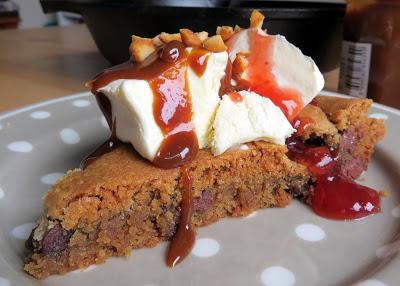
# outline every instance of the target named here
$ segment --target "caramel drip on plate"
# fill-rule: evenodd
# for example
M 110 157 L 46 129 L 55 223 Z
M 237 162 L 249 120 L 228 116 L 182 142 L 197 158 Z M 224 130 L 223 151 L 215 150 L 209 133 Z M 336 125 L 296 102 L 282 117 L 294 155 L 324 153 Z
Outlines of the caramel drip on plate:
M 91 153 L 82 160 L 81 165 L 81 169 L 85 169 L 95 161 L 103 155 L 108 153 L 120 146 L 121 144 L 116 135 L 116 120 L 114 119 L 112 123 L 112 128 L 111 126 L 112 131 L 110 137 L 102 144 L 98 147 Z
M 191 222 L 193 201 L 191 192 L 192 190 L 192 180 L 190 176 L 186 167 L 181 167 L 182 177 L 182 182 L 183 188 L 181 205 L 180 220 L 178 227 L 178 229 L 171 242 L 167 253 L 166 262 L 167 266 L 173 267 L 182 261 L 190 252 L 194 245 L 195 241 L 195 231 L 192 227 Z

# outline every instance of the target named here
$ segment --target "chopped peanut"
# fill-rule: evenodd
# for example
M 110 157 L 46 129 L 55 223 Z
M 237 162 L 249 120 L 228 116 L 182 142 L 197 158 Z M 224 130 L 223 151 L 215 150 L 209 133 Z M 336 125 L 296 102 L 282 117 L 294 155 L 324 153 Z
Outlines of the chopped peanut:
M 158 35 L 156 36 L 152 39 L 153 43 L 155 46 L 155 47 L 159 47 L 163 45 L 164 43 L 161 41 L 160 36 L 161 35 Z
M 236 25 L 235 24 L 234 31 L 235 33 L 240 32 L 242 30 L 243 30 L 240 26 Z
M 186 46 L 191 47 L 197 47 L 201 46 L 202 43 L 199 37 L 189 29 L 180 29 L 180 34 L 182 41 Z
M 93 84 L 94 80 L 88 80 L 90 81 L 86 81 L 84 85 L 86 88 L 92 88 L 93 86 Z
M 198 32 L 196 33 L 202 43 L 203 42 L 208 38 L 208 32 L 204 31 L 200 32 Z
M 213 36 L 208 38 L 203 44 L 206 49 L 213 52 L 221 52 L 226 50 L 227 48 L 221 36 L 219 35 L 215 35 Z
M 141 62 L 157 49 L 156 48 L 154 44 L 152 39 L 148 38 L 143 38 L 133 35 L 132 38 L 131 44 L 129 48 L 131 55 L 132 59 L 137 62 Z
M 243 29 L 237 25 L 233 28 L 229 26 L 218 26 L 216 32 L 216 36 L 209 37 L 206 31 L 195 33 L 188 29 L 180 29 L 180 33 L 171 34 L 163 32 L 152 39 L 148 38 L 143 38 L 133 35 L 131 44 L 129 49 L 133 60 L 137 62 L 142 62 L 159 47 L 174 40 L 182 42 L 187 46 L 192 47 L 198 47 L 202 46 L 206 49 L 213 52 L 221 52 L 227 50 L 227 48 L 224 42 L 228 40 L 235 33 L 239 32 Z M 237 55 L 232 67 L 237 75 L 241 75 L 247 66 L 248 64 L 246 54 L 240 54 Z M 266 17 L 257 10 L 253 10 L 250 19 L 250 28 L 262 28 L 263 22 Z
M 263 22 L 265 18 L 266 17 L 257 10 L 253 10 L 253 11 L 250 18 L 250 28 L 262 28 Z
M 248 66 L 247 53 L 243 53 L 241 52 L 237 54 L 235 59 L 232 64 L 232 74 L 233 78 L 237 80 L 241 78 L 242 76 L 242 75 Z
M 389 193 L 387 191 L 381 190 L 379 191 L 378 192 L 379 196 L 382 197 L 389 197 Z
M 224 41 L 228 40 L 234 33 L 233 28 L 229 26 L 218 26 L 216 32 L 216 34 L 221 36 L 223 40 Z
M 170 34 L 163 32 L 162 32 L 159 37 L 162 42 L 166 44 L 173 40 L 182 41 L 180 33 Z

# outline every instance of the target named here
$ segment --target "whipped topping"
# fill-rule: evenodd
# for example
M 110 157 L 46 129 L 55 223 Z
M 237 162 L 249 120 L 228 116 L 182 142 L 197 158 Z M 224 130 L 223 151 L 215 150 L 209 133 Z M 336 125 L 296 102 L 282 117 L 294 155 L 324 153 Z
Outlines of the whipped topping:
M 241 96 L 241 100 L 234 100 L 228 95 L 224 95 L 218 109 L 213 125 L 213 140 L 211 146 L 212 154 L 219 155 L 223 153 L 232 146 L 248 142 L 261 140 L 283 145 L 285 144 L 285 139 L 291 135 L 295 131 L 283 113 L 270 99 L 261 96 L 253 92 L 245 91 L 241 91 L 237 93 Z

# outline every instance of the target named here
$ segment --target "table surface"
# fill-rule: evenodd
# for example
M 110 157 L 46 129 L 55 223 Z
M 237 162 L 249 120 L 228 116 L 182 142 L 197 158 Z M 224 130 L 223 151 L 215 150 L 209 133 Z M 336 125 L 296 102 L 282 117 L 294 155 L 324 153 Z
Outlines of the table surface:
M 81 24 L 76 26 L 10 30 L 0 31 L 0 112 L 11 110 L 22 106 L 87 90 L 84 85 L 86 81 L 92 78 L 100 71 L 109 65 L 99 52 L 86 26 Z M 326 81 L 325 89 L 336 91 L 337 85 L 337 70 L 325 75 Z

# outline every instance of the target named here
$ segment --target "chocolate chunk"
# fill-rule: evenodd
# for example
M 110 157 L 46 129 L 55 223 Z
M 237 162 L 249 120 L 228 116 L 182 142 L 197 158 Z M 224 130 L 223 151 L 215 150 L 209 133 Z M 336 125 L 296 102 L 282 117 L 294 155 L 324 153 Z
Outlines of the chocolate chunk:
M 285 190 L 294 197 L 301 197 L 305 194 L 307 194 L 313 184 L 314 184 L 312 180 L 311 179 L 306 182 L 301 178 L 292 178 L 288 183 L 291 187 L 288 189 Z
M 351 129 L 348 129 L 344 131 L 341 137 L 339 145 L 339 149 L 341 153 L 347 153 L 351 154 L 354 153 L 355 147 L 355 143 L 357 139 L 357 137 L 356 132 Z
M 34 249 L 34 244 L 33 240 L 34 232 L 36 229 L 35 227 L 31 232 L 28 239 L 26 240 L 25 244 L 25 248 L 29 251 L 33 251 Z
M 324 146 L 326 145 L 324 139 L 320 137 L 316 136 L 313 134 L 304 142 L 308 145 L 315 146 Z
M 353 157 L 351 160 L 341 160 L 340 163 L 341 168 L 340 173 L 343 176 L 350 179 L 357 179 L 366 168 L 366 165 L 361 159 Z
M 367 163 L 363 162 L 361 158 L 357 157 L 356 151 L 357 134 L 354 130 L 350 129 L 344 131 L 341 137 L 339 144 L 339 158 L 340 174 L 346 178 L 355 179 L 365 170 L 367 169 Z
M 195 197 L 193 201 L 194 205 L 194 211 L 199 213 L 203 213 L 209 209 L 213 204 L 214 200 L 214 198 L 211 192 L 207 189 L 205 189 L 200 197 L 196 198 Z
M 58 254 L 68 248 L 69 241 L 74 231 L 70 230 L 70 231 L 64 230 L 60 224 L 56 224 L 54 227 L 47 231 L 44 235 L 41 243 L 42 245 L 42 252 L 44 255 L 48 255 L 53 256 Z

